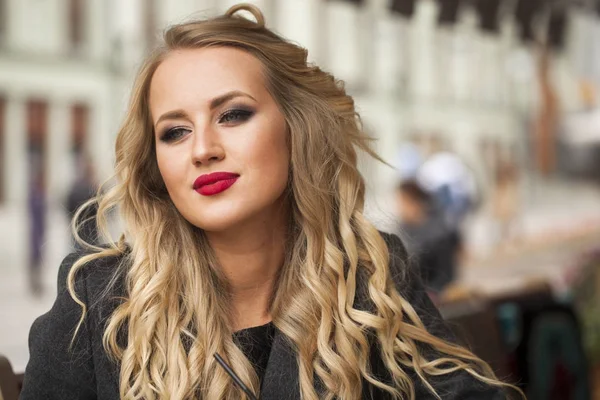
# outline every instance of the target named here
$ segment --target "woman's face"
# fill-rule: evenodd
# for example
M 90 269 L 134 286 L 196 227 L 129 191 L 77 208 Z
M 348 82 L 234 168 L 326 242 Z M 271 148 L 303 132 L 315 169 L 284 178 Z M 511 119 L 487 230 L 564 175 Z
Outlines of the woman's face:
M 181 214 L 192 224 L 206 231 L 223 231 L 253 220 L 267 220 L 278 212 L 287 183 L 289 164 L 289 151 L 286 138 L 287 132 L 285 119 L 266 87 L 261 63 L 253 55 L 238 49 L 223 47 L 172 51 L 158 67 L 151 81 L 149 104 L 155 132 L 157 161 L 159 169 L 171 199 Z

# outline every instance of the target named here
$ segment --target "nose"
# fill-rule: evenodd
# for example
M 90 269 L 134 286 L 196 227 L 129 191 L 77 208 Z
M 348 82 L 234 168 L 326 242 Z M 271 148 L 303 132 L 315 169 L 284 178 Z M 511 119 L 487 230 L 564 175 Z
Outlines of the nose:
M 222 160 L 225 156 L 225 152 L 222 143 L 220 142 L 218 133 L 214 132 L 210 127 L 205 127 L 205 128 L 194 131 L 194 136 L 192 148 L 192 161 L 194 165 L 208 165 L 213 162 Z

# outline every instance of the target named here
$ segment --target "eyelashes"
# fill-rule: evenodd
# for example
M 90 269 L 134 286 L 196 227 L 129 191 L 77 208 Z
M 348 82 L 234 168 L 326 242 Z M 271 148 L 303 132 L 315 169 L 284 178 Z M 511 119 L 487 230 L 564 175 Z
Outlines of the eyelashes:
M 185 135 L 186 133 L 190 132 L 190 129 L 185 127 L 175 127 L 168 129 L 160 138 L 161 141 L 167 143 L 173 142 L 179 139 Z
M 231 127 L 236 126 L 249 120 L 254 114 L 253 110 L 245 108 L 234 108 L 226 111 L 219 115 L 217 122 L 218 124 Z M 186 126 L 176 126 L 166 130 L 160 137 L 161 142 L 169 143 L 174 142 L 180 139 L 192 130 Z
M 218 122 L 222 124 L 235 123 L 239 122 L 239 123 L 247 121 L 254 113 L 253 111 L 248 109 L 238 108 L 239 109 L 234 109 L 226 111 L 219 116 Z

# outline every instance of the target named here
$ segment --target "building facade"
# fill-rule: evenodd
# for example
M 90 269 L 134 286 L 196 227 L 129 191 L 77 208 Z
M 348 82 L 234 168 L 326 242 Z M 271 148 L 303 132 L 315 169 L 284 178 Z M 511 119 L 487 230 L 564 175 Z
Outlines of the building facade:
M 519 39 L 519 26 L 511 10 L 498 10 L 497 27 L 492 32 L 482 29 L 482 15 L 473 7 L 458 7 L 448 20 L 443 2 L 432 0 L 393 1 L 381 0 L 346 1 L 304 0 L 254 0 L 265 13 L 268 26 L 308 49 L 309 58 L 345 81 L 349 92 L 353 95 L 367 131 L 377 139 L 376 149 L 384 159 L 393 162 L 401 143 L 417 135 L 430 135 L 463 158 L 483 183 L 487 181 L 486 153 L 481 148 L 491 141 L 505 153 L 526 155 L 528 122 L 539 101 L 536 79 L 536 54 L 533 47 Z M 27 240 L 26 207 L 31 182 L 38 178 L 43 181 L 49 203 L 57 210 L 77 174 L 79 157 L 88 156 L 100 180 L 109 178 L 113 162 L 113 144 L 126 104 L 132 77 L 142 57 L 159 39 L 161 30 L 170 24 L 192 18 L 219 14 L 237 1 L 230 0 L 0 0 L 0 222 L 16 244 L 6 254 L 22 259 Z M 369 188 L 368 211 L 376 223 L 385 228 L 391 221 L 391 190 L 396 184 L 398 173 L 387 166 L 364 160 L 362 166 Z M 566 93 L 565 107 L 577 108 L 577 66 L 572 60 L 581 50 L 554 55 L 553 78 L 561 93 Z M 597 24 L 597 20 L 588 20 L 580 14 L 573 18 L 575 26 Z M 567 40 L 566 50 L 575 48 L 582 33 L 573 34 Z

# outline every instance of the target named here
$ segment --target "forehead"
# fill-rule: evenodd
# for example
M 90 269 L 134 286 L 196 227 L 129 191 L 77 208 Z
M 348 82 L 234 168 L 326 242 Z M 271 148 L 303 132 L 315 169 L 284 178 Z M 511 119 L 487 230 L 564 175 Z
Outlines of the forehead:
M 230 90 L 240 90 L 256 94 L 265 91 L 262 65 L 260 61 L 246 51 L 230 47 L 210 47 L 206 48 L 178 50 L 170 52 L 159 66 L 152 77 L 150 89 L 150 106 L 161 104 L 163 100 L 170 100 L 177 99 L 181 101 L 190 100 L 190 96 L 197 100 L 209 100 Z

